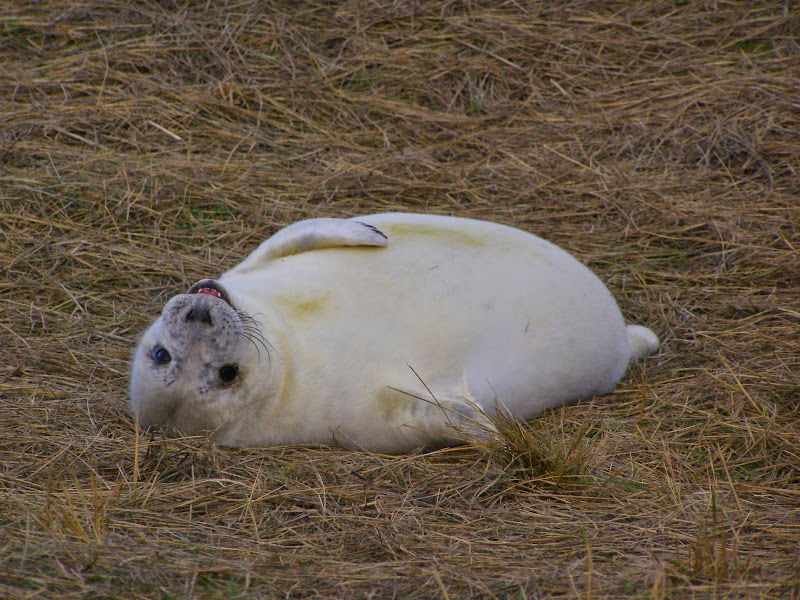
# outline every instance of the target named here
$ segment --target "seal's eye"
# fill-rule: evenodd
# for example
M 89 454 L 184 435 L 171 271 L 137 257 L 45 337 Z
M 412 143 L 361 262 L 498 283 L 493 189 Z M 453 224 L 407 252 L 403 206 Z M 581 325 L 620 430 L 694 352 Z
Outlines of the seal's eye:
M 233 382 L 236 378 L 238 374 L 238 367 L 235 365 L 225 365 L 219 369 L 219 379 L 224 383 L 228 384 Z
M 164 365 L 168 364 L 171 360 L 171 355 L 166 349 L 159 345 L 157 345 L 150 351 L 150 357 L 156 364 L 160 365 Z

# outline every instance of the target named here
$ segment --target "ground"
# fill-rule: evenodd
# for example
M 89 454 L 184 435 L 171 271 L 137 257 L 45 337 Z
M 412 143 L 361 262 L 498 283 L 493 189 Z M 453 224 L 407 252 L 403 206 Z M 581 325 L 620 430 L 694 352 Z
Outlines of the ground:
M 800 598 L 800 59 L 798 6 L 786 1 L 516 2 L 129 2 L 59 0 L 45 3 L 6 2 L 0 22 L 0 596 L 7 598 Z M 654 328 L 664 342 L 659 354 L 632 368 L 614 393 L 546 414 L 526 426 L 504 423 L 504 437 L 493 444 L 395 458 L 328 448 L 226 449 L 206 441 L 137 434 L 126 406 L 130 354 L 139 335 L 170 296 L 230 267 L 280 227 L 309 216 L 345 217 L 391 209 L 492 219 L 544 236 L 578 256 L 608 284 L 629 320 Z

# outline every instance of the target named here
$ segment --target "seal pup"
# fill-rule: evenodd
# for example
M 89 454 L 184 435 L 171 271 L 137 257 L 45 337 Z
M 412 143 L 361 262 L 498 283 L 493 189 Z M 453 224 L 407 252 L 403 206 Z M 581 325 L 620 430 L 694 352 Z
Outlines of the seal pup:
M 631 361 L 654 352 L 660 344 L 655 334 L 644 326 L 626 325 L 614 299 L 602 282 L 586 267 L 554 244 L 512 227 L 477 220 L 429 215 L 386 213 L 350 219 L 319 218 L 295 223 L 266 240 L 250 256 L 216 280 L 204 279 L 170 300 L 139 343 L 131 366 L 130 408 L 142 427 L 168 425 L 187 435 L 207 432 L 216 443 L 235 447 L 322 443 L 393 454 L 460 443 L 475 432 L 491 430 L 491 419 L 498 409 L 525 421 L 548 409 L 612 391 Z

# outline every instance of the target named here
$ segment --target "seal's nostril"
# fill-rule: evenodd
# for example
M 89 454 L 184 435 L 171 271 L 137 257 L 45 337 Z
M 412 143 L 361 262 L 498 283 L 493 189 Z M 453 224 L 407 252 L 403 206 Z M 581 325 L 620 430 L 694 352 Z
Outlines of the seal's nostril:
M 205 306 L 191 306 L 184 316 L 186 322 L 190 322 L 199 321 L 208 325 L 213 325 L 213 320 L 210 314 L 209 308 Z

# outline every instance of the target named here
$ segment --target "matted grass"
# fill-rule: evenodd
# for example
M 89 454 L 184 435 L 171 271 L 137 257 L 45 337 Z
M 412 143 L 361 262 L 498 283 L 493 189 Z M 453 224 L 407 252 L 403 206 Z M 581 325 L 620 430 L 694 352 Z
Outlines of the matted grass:
M 0 598 L 800 598 L 800 60 L 798 7 L 789 2 L 528 2 L 464 3 L 374 2 L 5 2 L 0 26 Z M 128 358 L 139 334 L 171 295 L 230 266 L 281 226 L 312 216 L 350 216 L 391 209 L 493 219 L 542 235 L 578 255 L 607 282 L 629 319 L 655 328 L 664 342 L 661 353 L 633 369 L 613 394 L 549 413 L 525 427 L 506 423 L 504 443 L 395 458 L 323 448 L 225 449 L 198 438 L 170 440 L 136 433 L 126 407 Z

